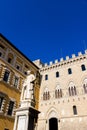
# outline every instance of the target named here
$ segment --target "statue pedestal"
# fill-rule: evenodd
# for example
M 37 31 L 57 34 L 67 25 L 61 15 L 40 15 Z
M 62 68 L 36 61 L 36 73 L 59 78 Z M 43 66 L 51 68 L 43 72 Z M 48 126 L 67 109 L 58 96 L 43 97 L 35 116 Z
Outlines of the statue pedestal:
M 34 130 L 36 125 L 39 112 L 40 111 L 38 111 L 32 107 L 26 107 L 28 108 L 24 107 L 26 108 L 22 107 L 24 108 L 20 108 L 16 110 L 16 115 L 14 127 L 14 130 Z
M 38 115 L 40 113 L 39 111 L 35 109 L 35 105 L 34 90 L 34 82 L 36 78 L 35 77 L 33 74 L 28 73 L 29 75 L 28 74 L 23 85 L 22 91 L 21 95 L 20 106 L 17 110 L 16 108 L 16 113 L 15 120 L 14 129 L 12 130 L 36 130 L 36 127 Z

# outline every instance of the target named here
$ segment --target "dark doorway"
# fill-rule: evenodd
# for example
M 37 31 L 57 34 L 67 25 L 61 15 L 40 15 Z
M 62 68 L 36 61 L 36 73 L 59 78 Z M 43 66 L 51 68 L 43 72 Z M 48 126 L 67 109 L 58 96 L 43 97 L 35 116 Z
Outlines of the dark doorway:
M 49 130 L 58 130 L 58 122 L 56 118 L 51 118 L 49 121 Z

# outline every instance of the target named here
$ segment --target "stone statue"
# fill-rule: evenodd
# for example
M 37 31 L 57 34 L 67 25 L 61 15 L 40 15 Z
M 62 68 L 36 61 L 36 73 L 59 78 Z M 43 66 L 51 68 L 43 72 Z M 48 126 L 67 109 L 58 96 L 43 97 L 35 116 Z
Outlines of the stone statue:
M 36 78 L 34 74 L 31 74 L 31 71 L 27 71 L 27 76 L 24 82 L 23 87 L 23 92 L 22 99 L 30 99 L 28 98 L 32 99 L 33 98 L 33 94 L 32 96 L 33 92 L 34 82 Z

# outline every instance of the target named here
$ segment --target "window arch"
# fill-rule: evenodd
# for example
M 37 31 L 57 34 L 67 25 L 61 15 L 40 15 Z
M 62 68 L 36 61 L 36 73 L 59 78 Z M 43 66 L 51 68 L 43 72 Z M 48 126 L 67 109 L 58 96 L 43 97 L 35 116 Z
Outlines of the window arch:
M 43 100 L 49 100 L 50 98 L 50 93 L 48 89 L 49 88 L 45 88 L 44 92 L 43 93 Z
M 70 82 L 68 90 L 69 92 L 69 96 L 73 96 L 77 95 L 76 87 L 75 86 L 73 82 Z

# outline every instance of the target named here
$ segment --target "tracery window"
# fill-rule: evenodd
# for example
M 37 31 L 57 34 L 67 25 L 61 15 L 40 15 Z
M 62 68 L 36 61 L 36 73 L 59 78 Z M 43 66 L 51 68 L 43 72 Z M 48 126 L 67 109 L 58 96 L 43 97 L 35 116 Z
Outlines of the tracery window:
M 83 85 L 84 93 L 87 93 L 87 79 L 85 79 Z
M 62 96 L 62 90 L 59 85 L 57 85 L 55 91 L 55 98 L 61 98 Z
M 68 88 L 69 96 L 73 96 L 77 95 L 77 91 L 75 86 L 73 82 L 72 81 L 69 85 L 69 90 Z
M 43 100 L 49 100 L 50 98 L 50 93 L 48 89 L 49 88 L 45 88 L 43 95 Z
M 62 96 L 62 90 L 60 89 L 57 90 L 56 88 L 55 93 L 55 98 L 61 98 Z

